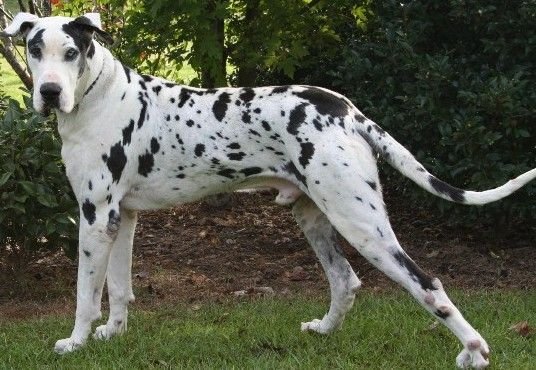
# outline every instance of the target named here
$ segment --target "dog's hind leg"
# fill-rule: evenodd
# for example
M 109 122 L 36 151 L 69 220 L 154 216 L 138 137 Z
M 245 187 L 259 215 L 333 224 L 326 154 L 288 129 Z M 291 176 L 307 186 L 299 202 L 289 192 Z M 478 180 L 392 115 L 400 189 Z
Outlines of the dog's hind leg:
M 293 214 L 321 263 L 329 282 L 331 294 L 331 302 L 329 310 L 322 320 L 316 319 L 310 322 L 302 323 L 301 327 L 302 331 L 313 331 L 324 334 L 330 333 L 340 327 L 346 314 L 353 305 L 355 294 L 361 284 L 345 257 L 337 242 L 335 231 L 326 216 L 322 213 L 311 199 L 304 195 L 293 206 Z
M 415 299 L 458 337 L 464 347 L 456 360 L 458 366 L 462 368 L 470 367 L 481 368 L 488 366 L 489 347 L 481 336 L 465 319 L 448 297 L 439 280 L 430 276 L 418 267 L 416 263 L 403 251 L 396 238 L 387 217 L 379 189 L 374 186 L 363 185 L 354 189 L 360 192 L 358 200 L 353 196 L 339 195 L 336 199 L 332 194 L 324 193 L 327 204 L 337 204 L 337 207 L 329 207 L 326 211 L 327 217 L 344 238 L 364 256 L 370 262 L 411 293 Z M 351 185 L 358 184 L 359 179 L 353 178 L 354 183 L 339 184 L 341 188 L 352 189 Z
M 94 333 L 94 339 L 108 339 L 117 334 L 121 334 L 127 330 L 128 308 L 128 303 L 134 301 L 134 295 L 132 289 L 131 273 L 132 261 L 132 248 L 137 216 L 136 212 L 122 209 L 121 212 L 121 221 L 117 237 L 113 245 L 111 252 L 106 276 L 110 308 L 110 314 L 106 324 L 97 327 Z

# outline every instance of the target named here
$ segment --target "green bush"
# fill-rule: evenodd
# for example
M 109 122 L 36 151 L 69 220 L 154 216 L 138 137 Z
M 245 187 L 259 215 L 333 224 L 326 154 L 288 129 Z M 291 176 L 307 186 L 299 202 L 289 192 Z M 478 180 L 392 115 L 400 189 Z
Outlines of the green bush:
M 334 59 L 321 53 L 310 56 L 318 60 L 317 66 L 296 71 L 297 82 L 322 85 L 347 95 L 365 114 L 388 130 L 396 139 L 409 148 L 426 167 L 443 179 L 459 187 L 481 190 L 496 186 L 536 166 L 535 136 L 536 94 L 536 2 L 532 1 L 423 1 L 387 1 L 372 1 L 369 5 L 353 9 L 359 25 L 342 25 L 338 32 L 344 44 L 339 55 Z M 468 208 L 427 197 L 427 202 L 447 213 L 452 221 L 467 222 L 478 220 L 493 223 L 517 220 L 529 224 L 536 219 L 536 184 L 532 183 L 509 199 L 483 207 Z M 416 198 L 422 199 L 423 193 L 388 170 L 388 183 Z M 281 76 L 266 76 L 265 83 L 280 82 Z
M 20 250 L 31 252 L 41 248 L 53 249 L 61 247 L 71 256 L 76 251 L 77 239 L 76 219 L 78 214 L 76 201 L 66 178 L 60 156 L 61 144 L 55 126 L 54 120 L 40 116 L 31 109 L 22 109 L 17 101 L 10 99 L 6 104 L 3 117 L 0 121 L 0 250 Z

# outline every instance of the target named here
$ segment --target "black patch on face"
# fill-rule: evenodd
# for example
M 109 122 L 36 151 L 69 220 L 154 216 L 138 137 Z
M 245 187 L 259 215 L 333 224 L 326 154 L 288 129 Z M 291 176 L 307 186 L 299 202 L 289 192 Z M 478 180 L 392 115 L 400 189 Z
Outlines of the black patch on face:
M 162 86 L 158 85 L 159 86 L 155 86 L 152 88 L 153 92 L 157 93 L 155 94 L 158 95 L 159 95 L 160 90 L 161 92 Z
M 438 309 L 439 310 L 434 311 L 434 314 L 440 318 L 444 320 L 448 318 L 450 315 L 450 313 L 446 312 L 444 312 Z
M 267 121 L 262 121 L 262 127 L 267 131 L 271 131 L 271 127 Z
M 461 189 L 452 186 L 440 180 L 433 176 L 430 176 L 429 181 L 432 187 L 439 193 L 447 195 L 451 199 L 455 202 L 462 203 L 465 201 L 465 191 Z
M 291 134 L 293 135 L 297 135 L 298 133 L 299 128 L 301 125 L 305 120 L 306 116 L 305 111 L 305 107 L 308 105 L 305 103 L 301 103 L 293 109 L 290 113 L 289 122 L 287 127 L 287 131 Z
M 156 137 L 153 137 L 151 140 L 150 144 L 151 152 L 152 154 L 156 154 L 159 150 L 160 149 L 160 145 Z
M 371 188 L 372 189 L 375 191 L 377 190 L 377 184 L 373 181 L 366 181 L 366 182 Z
M 251 88 L 243 88 L 242 91 L 243 91 L 239 96 L 242 101 L 247 104 L 248 103 L 254 99 L 255 95 L 255 93 L 253 89 Z
M 131 118 L 130 123 L 130 124 L 122 130 L 123 138 L 123 145 L 129 145 L 131 142 L 132 133 L 134 129 L 135 122 Z
M 246 154 L 243 152 L 240 152 L 236 153 L 230 153 L 227 155 L 230 160 L 239 161 L 241 161 Z
M 223 169 L 216 173 L 219 175 L 230 179 L 234 179 L 234 178 L 233 174 L 237 172 L 234 169 L 226 168 L 227 169 Z
M 413 281 L 418 282 L 423 290 L 438 290 L 432 283 L 432 278 L 427 274 L 412 260 L 403 252 L 398 251 L 393 254 L 393 256 L 402 267 L 406 268 L 411 277 Z
M 212 110 L 217 120 L 221 122 L 225 116 L 228 106 L 228 105 L 231 101 L 230 96 L 228 93 L 222 92 L 214 104 Z
M 88 199 L 86 199 L 82 206 L 82 210 L 84 217 L 87 221 L 89 225 L 91 225 L 95 222 L 96 218 L 96 208 L 94 204 Z
M 63 31 L 68 35 L 71 36 L 76 46 L 81 53 L 85 55 L 89 48 L 92 43 L 93 39 L 93 33 L 84 28 L 80 27 L 80 25 L 75 22 L 70 22 L 62 26 Z
M 319 131 L 322 131 L 323 127 L 321 123 L 318 119 L 314 118 L 316 119 L 313 119 L 313 124 L 315 128 Z
M 194 151 L 196 157 L 200 157 L 205 151 L 205 145 L 203 144 L 197 144 Z
M 154 165 L 154 158 L 152 154 L 147 151 L 146 152 L 146 153 L 142 155 L 139 156 L 138 173 L 143 176 L 146 177 L 152 172 L 152 169 Z
M 247 167 L 249 168 L 245 168 L 240 171 L 241 172 L 246 176 L 249 176 L 261 173 L 262 172 L 262 168 L 258 167 Z
M 313 87 L 311 87 L 301 92 L 295 92 L 294 94 L 314 105 L 319 113 L 323 115 L 329 115 L 333 117 L 345 117 L 349 111 L 349 105 L 342 99 L 329 92 Z
M 313 143 L 307 142 L 305 143 L 301 143 L 301 154 L 299 158 L 299 161 L 303 168 L 306 168 L 315 151 Z
M 110 148 L 110 155 L 107 157 L 106 162 L 108 168 L 112 175 L 113 181 L 114 182 L 118 183 L 120 179 L 123 170 L 127 162 L 127 158 L 125 154 L 124 149 L 120 141 Z
M 307 187 L 306 181 L 306 177 L 300 173 L 296 167 L 293 162 L 288 162 L 282 169 L 288 173 L 293 174 L 297 179 L 299 181 L 306 187 Z
M 46 29 L 41 29 L 36 32 L 32 38 L 27 41 L 27 49 L 30 51 L 32 48 L 37 47 L 41 47 L 43 44 L 43 33 Z M 42 57 L 40 53 L 38 56 L 34 56 L 36 60 L 41 60 Z
M 142 105 L 139 116 L 137 124 L 137 128 L 140 129 L 143 125 L 145 119 L 147 108 L 148 105 L 146 100 L 144 99 L 143 94 L 144 93 L 140 92 L 139 93 L 138 99 Z
M 91 43 L 88 50 L 87 55 L 88 58 L 90 59 L 94 56 L 95 50 L 94 42 L 91 42 Z
M 236 150 L 241 148 L 240 144 L 235 142 L 232 143 L 227 146 L 227 147 L 231 149 L 235 149 Z

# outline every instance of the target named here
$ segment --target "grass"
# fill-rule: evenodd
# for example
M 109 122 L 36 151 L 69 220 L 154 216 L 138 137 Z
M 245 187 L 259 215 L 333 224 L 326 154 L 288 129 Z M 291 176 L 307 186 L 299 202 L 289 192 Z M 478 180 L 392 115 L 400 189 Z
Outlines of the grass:
M 90 340 L 84 349 L 65 356 L 55 355 L 52 350 L 55 340 L 66 336 L 71 331 L 72 317 L 53 317 L 0 324 L 0 368 L 71 369 L 75 368 L 94 369 L 219 368 L 294 369 L 300 368 L 415 369 L 454 369 L 454 358 L 462 348 L 455 338 L 442 326 L 433 328 L 434 319 L 429 316 L 406 295 L 365 293 L 360 296 L 341 330 L 329 336 L 299 333 L 299 321 L 322 316 L 328 303 L 308 298 L 266 299 L 220 304 L 208 304 L 196 309 L 186 306 L 160 308 L 153 310 L 132 309 L 129 333 L 105 343 Z M 494 292 L 490 293 L 459 293 L 454 295 L 468 318 L 481 332 L 491 345 L 494 369 L 534 369 L 536 350 L 533 338 L 524 338 L 508 330 L 512 324 L 524 320 L 535 321 L 536 292 Z
M 6 95 L 15 99 L 22 103 L 22 96 L 24 93 L 22 89 L 23 85 L 19 78 L 4 58 L 0 56 L 0 90 Z

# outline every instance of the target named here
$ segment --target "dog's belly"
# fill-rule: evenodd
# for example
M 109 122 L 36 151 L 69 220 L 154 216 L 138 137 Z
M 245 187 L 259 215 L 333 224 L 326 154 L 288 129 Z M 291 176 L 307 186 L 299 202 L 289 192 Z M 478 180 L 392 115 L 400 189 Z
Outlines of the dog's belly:
M 189 184 L 182 183 L 182 188 L 174 187 L 170 189 L 168 183 L 162 184 L 153 183 L 134 186 L 123 198 L 121 203 L 124 208 L 134 210 L 148 210 L 166 208 L 199 200 L 207 196 L 225 192 L 242 191 L 254 191 L 266 189 L 274 189 L 278 191 L 278 196 L 274 199 L 276 203 L 283 205 L 291 204 L 299 198 L 303 193 L 294 183 L 282 178 L 261 176 L 249 179 L 245 181 L 228 184 L 222 187 L 221 185 L 213 182 L 213 178 L 209 177 L 205 178 L 205 182 L 196 181 Z

